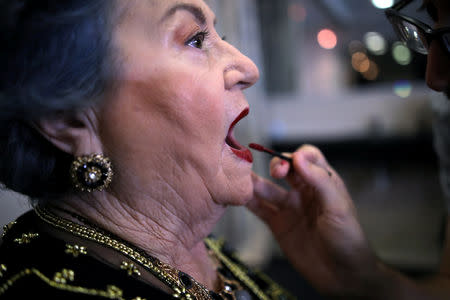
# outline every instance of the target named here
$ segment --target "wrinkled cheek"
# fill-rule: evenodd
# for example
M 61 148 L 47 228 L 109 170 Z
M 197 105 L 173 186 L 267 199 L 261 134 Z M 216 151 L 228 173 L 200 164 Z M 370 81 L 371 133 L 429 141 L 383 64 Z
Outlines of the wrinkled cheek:
M 217 99 L 209 98 L 203 93 L 195 93 L 187 97 L 180 97 L 181 102 L 180 109 L 183 113 L 179 115 L 175 125 L 178 129 L 180 134 L 180 140 L 176 142 L 181 156 L 185 155 L 189 151 L 189 160 L 200 170 L 207 176 L 214 176 L 218 169 L 222 161 L 222 152 L 224 147 L 226 131 L 225 129 L 224 110 L 218 103 Z

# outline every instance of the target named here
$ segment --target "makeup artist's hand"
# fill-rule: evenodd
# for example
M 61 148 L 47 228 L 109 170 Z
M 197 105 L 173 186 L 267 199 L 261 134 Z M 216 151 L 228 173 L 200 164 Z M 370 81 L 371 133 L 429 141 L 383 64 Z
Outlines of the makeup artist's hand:
M 273 159 L 270 166 L 271 176 L 278 179 L 285 179 L 292 189 L 287 190 L 255 174 L 253 175 L 254 189 L 254 198 L 248 203 L 248 208 L 268 224 L 283 251 L 288 259 L 299 272 L 319 291 L 327 295 L 361 296 L 369 290 L 373 291 L 374 286 L 368 287 L 366 283 L 375 284 L 379 279 L 379 267 L 377 261 L 369 247 L 357 218 L 353 203 L 342 180 L 328 163 L 320 151 L 316 147 L 305 145 L 292 154 L 293 161 L 292 165 L 278 158 Z

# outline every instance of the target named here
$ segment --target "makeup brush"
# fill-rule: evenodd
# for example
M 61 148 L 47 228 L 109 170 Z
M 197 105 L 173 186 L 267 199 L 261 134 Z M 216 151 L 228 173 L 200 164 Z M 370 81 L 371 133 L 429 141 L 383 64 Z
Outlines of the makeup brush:
M 290 163 L 292 163 L 292 158 L 285 155 L 281 153 L 271 149 L 269 149 L 261 145 L 254 143 L 249 144 L 249 146 L 250 148 L 261 152 L 265 152 L 273 156 L 275 156 L 287 161 Z

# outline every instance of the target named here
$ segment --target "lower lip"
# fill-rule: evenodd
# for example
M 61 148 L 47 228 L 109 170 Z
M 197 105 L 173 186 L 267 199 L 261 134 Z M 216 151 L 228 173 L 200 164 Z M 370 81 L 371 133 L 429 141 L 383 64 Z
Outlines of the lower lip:
M 248 149 L 240 150 L 232 148 L 231 149 L 235 155 L 242 159 L 248 161 L 246 162 L 252 163 L 253 161 L 253 157 L 251 151 Z

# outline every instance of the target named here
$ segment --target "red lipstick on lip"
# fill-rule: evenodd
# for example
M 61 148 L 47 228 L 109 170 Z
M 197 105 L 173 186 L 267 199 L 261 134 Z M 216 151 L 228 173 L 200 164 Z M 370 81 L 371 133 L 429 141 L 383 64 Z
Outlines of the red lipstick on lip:
M 235 155 L 242 159 L 243 159 L 251 163 L 253 162 L 253 158 L 252 154 L 249 149 L 244 149 L 240 150 L 232 148 L 231 149 Z
M 233 133 L 233 129 L 235 125 L 249 113 L 249 108 L 245 108 L 240 114 L 233 122 L 230 126 L 225 142 L 231 149 L 234 154 L 238 157 L 251 163 L 253 162 L 253 158 L 252 154 L 249 149 L 243 146 L 234 138 Z
M 249 114 L 249 108 L 247 108 L 243 110 L 239 115 L 233 122 L 230 127 L 230 132 L 238 122 Z

